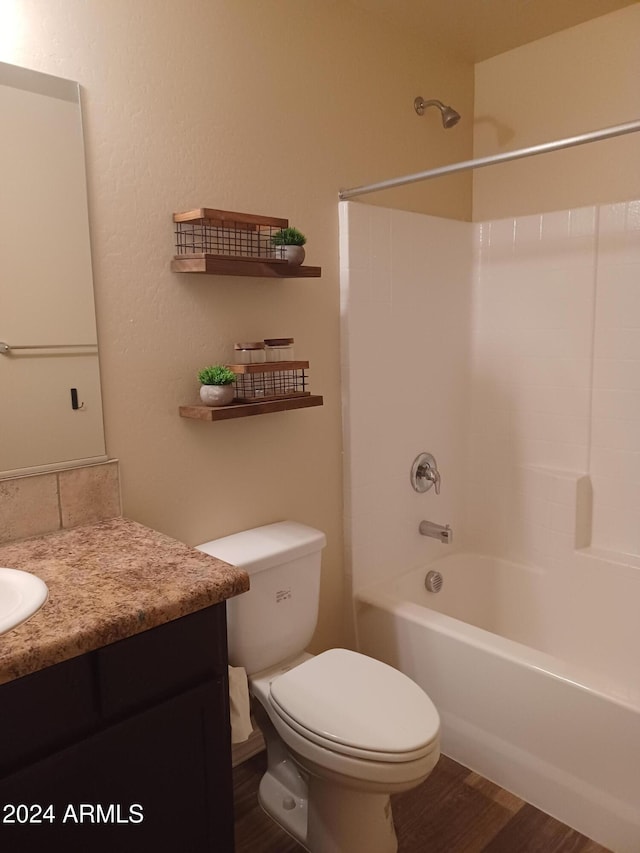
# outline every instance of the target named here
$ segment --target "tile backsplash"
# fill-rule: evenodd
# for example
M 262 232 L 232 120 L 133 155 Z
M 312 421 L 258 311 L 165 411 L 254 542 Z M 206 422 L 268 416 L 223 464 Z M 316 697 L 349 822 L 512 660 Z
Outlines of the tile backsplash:
M 0 480 L 0 544 L 91 523 L 121 515 L 118 463 L 116 459 L 100 464 Z

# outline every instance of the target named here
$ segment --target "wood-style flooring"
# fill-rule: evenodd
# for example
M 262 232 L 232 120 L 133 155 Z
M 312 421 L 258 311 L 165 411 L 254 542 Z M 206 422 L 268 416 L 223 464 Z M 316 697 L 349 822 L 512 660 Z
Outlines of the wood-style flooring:
M 445 756 L 441 756 L 440 761 L 430 776 L 421 786 L 392 798 L 394 819 L 399 843 L 399 853 L 609 853 L 604 848 Z M 266 756 L 263 751 L 234 769 L 236 853 L 300 853 L 304 850 L 263 813 L 257 802 L 258 785 L 266 764 Z

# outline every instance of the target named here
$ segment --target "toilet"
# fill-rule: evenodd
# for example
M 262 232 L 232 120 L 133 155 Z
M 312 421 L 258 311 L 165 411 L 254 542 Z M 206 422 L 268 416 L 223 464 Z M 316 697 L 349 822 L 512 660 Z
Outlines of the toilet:
M 319 601 L 321 552 L 327 541 L 324 533 L 305 525 L 285 520 L 201 544 L 198 549 L 244 569 L 250 576 L 250 591 L 227 601 L 229 664 L 246 669 L 255 717 L 266 739 L 268 767 L 259 786 L 259 802 L 268 815 L 311 853 L 396 853 L 397 841 L 391 812 L 390 795 L 417 786 L 428 777 L 439 758 L 439 715 L 426 693 L 404 674 L 380 661 L 346 649 L 333 649 L 314 656 L 305 651 L 316 627 Z

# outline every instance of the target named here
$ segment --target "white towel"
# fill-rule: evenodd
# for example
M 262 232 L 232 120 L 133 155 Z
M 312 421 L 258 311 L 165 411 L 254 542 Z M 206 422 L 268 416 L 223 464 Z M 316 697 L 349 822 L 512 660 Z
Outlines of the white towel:
M 248 739 L 253 730 L 250 718 L 250 703 L 246 670 L 242 667 L 233 667 L 229 666 L 228 671 L 232 743 L 239 743 Z

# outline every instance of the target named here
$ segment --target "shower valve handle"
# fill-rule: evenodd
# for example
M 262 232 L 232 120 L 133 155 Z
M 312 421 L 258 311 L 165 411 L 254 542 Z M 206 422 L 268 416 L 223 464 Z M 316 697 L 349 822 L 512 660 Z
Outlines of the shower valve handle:
M 435 492 L 438 496 L 440 493 L 440 488 L 441 478 L 440 474 L 437 469 L 433 469 L 428 466 L 424 467 L 422 476 L 424 476 L 427 480 L 431 480 L 435 488 Z
M 438 496 L 440 492 L 441 476 L 438 470 L 436 461 L 432 454 L 428 453 L 421 453 L 416 458 L 413 463 L 411 470 L 410 477 L 412 485 L 415 491 L 422 493 L 427 491 L 433 486 L 435 486 L 435 492 Z

